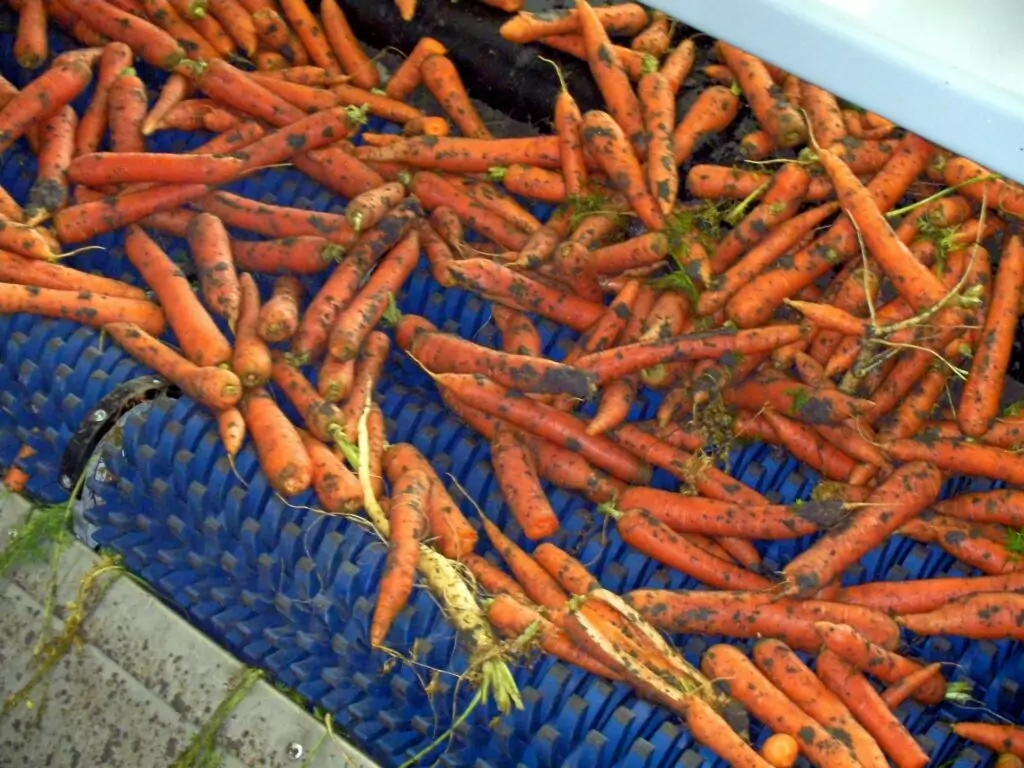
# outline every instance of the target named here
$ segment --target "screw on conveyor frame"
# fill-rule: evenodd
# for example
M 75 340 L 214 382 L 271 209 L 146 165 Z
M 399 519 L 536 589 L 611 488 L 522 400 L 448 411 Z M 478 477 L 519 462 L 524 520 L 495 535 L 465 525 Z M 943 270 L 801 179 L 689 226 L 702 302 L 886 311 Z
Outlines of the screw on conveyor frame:
M 66 474 L 62 474 L 60 477 L 60 485 L 64 488 L 68 490 L 72 489 L 73 483 L 72 478 Z
M 305 750 L 302 744 L 297 742 L 293 742 L 288 745 L 287 754 L 290 759 L 296 761 L 302 759 L 305 753 Z
M 108 412 L 104 409 L 100 408 L 93 412 L 90 417 L 90 421 L 97 423 L 103 422 L 108 416 Z

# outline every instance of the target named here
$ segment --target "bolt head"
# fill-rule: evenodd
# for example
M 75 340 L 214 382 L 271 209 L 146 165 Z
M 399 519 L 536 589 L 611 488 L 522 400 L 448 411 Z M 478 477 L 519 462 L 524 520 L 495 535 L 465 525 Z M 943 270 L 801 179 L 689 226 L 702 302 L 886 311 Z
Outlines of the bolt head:
M 305 753 L 304 747 L 299 742 L 292 742 L 287 749 L 287 755 L 292 760 L 301 760 Z
M 104 409 L 98 409 L 92 413 L 90 418 L 92 422 L 98 423 L 103 421 L 109 416 L 108 412 Z
M 67 489 L 71 489 L 73 486 L 73 482 L 71 477 L 65 473 L 60 476 L 60 484 L 63 488 Z

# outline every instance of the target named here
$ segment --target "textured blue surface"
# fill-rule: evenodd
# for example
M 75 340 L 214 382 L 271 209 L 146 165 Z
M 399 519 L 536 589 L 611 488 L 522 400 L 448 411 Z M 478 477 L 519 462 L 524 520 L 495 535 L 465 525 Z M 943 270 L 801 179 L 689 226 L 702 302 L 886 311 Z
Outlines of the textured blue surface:
M 368 627 L 385 548 L 357 524 L 311 512 L 312 494 L 285 503 L 271 492 L 249 445 L 230 467 L 209 414 L 190 400 L 161 398 L 136 408 L 100 445 L 104 468 L 88 479 L 91 520 L 99 543 L 122 554 L 129 567 L 226 648 L 335 714 L 339 726 L 384 765 L 398 764 L 445 730 L 473 693 L 450 674 L 441 674 L 425 693 L 434 668 L 460 673 L 468 661 L 427 591 L 419 589 L 388 635 L 388 644 L 409 661 L 396 661 L 367 647 Z M 549 659 L 537 659 L 515 671 L 527 708 L 493 723 L 494 711 L 477 710 L 447 747 L 441 764 L 452 766 L 690 766 L 719 764 L 664 711 L 636 698 L 626 686 L 610 684 Z M 46 501 L 66 497 L 57 476 L 61 454 L 82 417 L 119 383 L 147 372 L 90 329 L 23 316 L 0 316 L 0 466 L 8 466 L 22 442 L 37 450 L 22 466 L 31 476 L 28 493 Z M 529 548 L 498 496 L 486 445 L 446 412 L 428 378 L 404 356 L 394 354 L 378 391 L 391 442 L 412 441 L 443 476 L 450 472 L 494 521 Z M 553 540 L 586 561 L 607 588 L 622 592 L 639 587 L 694 587 L 695 583 L 631 550 L 578 496 L 548 488 L 564 527 Z M 950 677 L 973 681 L 984 705 L 1009 717 L 1024 710 L 1024 653 L 1019 644 L 936 639 L 923 643 L 907 637 L 913 655 L 952 663 Z M 498 341 L 487 302 L 460 290 L 441 290 L 422 263 L 399 300 L 400 308 L 487 345 Z M 910 579 L 965 572 L 949 556 L 897 538 L 867 556 L 846 578 L 851 582 Z M 736 474 L 758 490 L 787 502 L 808 497 L 817 479 L 788 455 L 765 446 L 751 446 L 732 457 Z M 991 764 L 990 754 L 964 749 L 943 722 L 974 715 L 951 708 L 924 708 L 909 702 L 899 712 L 940 764 L 952 759 L 958 768 Z M 238 184 L 235 192 L 266 201 L 318 210 L 342 211 L 345 203 L 295 171 L 272 170 Z M 75 256 L 74 265 L 138 282 L 114 234 L 98 241 L 110 250 Z M 22 143 L 4 157 L 0 183 L 23 201 L 34 177 L 34 160 Z M 575 335 L 544 321 L 539 323 L 547 354 L 560 358 Z M 775 542 L 761 548 L 767 564 L 781 566 L 807 543 Z M 170 133 L 154 136 L 151 148 L 174 152 L 207 138 Z M 716 638 L 676 637 L 675 641 L 693 663 Z M 25 77 L 12 66 L 6 37 L 0 45 L 3 73 L 18 83 Z M 634 415 L 648 418 L 657 406 L 658 393 L 644 393 Z M 168 237 L 167 249 L 185 265 L 184 243 Z M 654 483 L 674 488 L 672 479 L 659 473 Z M 475 520 L 473 506 L 466 500 L 464 512 Z M 755 740 L 767 736 L 755 725 Z M 479 550 L 494 559 L 485 542 Z M 67 42 L 54 37 L 57 51 Z M 307 280 L 312 290 L 322 277 Z

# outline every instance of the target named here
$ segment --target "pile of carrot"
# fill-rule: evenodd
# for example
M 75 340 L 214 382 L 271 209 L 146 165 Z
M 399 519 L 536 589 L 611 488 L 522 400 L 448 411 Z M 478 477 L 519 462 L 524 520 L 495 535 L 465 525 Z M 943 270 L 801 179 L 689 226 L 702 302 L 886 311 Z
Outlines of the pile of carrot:
M 127 352 L 213 411 L 229 457 L 250 438 L 271 486 L 286 498 L 314 490 L 325 513 L 359 515 L 368 497 L 358 475 L 360 451 L 368 453 L 371 492 L 386 503 L 389 552 L 369 639 L 379 647 L 412 593 L 425 550 L 472 572 L 492 628 L 512 639 L 528 633 L 545 652 L 633 688 L 683 717 L 697 739 L 735 766 L 791 765 L 799 753 L 816 765 L 926 765 L 929 759 L 895 714 L 907 698 L 935 706 L 947 697 L 946 669 L 900 653 L 902 635 L 1024 640 L 1024 491 L 1008 488 L 939 499 L 945 479 L 964 474 L 1024 486 L 1024 420 L 1003 399 L 1024 293 L 1024 188 L 721 40 L 699 50 L 696 36 L 677 40 L 677 22 L 632 3 L 594 9 L 584 0 L 555 16 L 515 12 L 501 28 L 511 42 L 545 44 L 586 60 L 606 107 L 582 114 L 565 82 L 553 106 L 553 134 L 495 138 L 440 42 L 425 37 L 390 74 L 354 38 L 339 0 L 322 0 L 318 14 L 298 0 L 8 0 L 19 12 L 16 59 L 40 75 L 21 90 L 0 78 L 0 151 L 24 138 L 38 155 L 39 176 L 24 206 L 0 188 L 0 312 L 64 318 L 101 328 Z M 516 527 L 467 518 L 449 486 L 412 444 L 391 445 L 373 392 L 398 352 L 428 371 L 448 408 L 491 445 L 492 467 Z M 701 590 L 609 592 L 568 552 L 547 541 L 562 528 L 544 482 L 585 495 L 633 549 L 700 582 Z M 495 350 L 395 308 L 422 255 L 440 286 L 489 300 L 502 345 Z M 781 447 L 822 478 L 811 500 L 779 504 L 730 475 L 720 457 L 748 438 Z M 895 535 L 942 549 L 978 575 L 850 585 L 843 575 Z M 342 215 L 267 204 L 224 190 L 234 181 L 286 163 L 350 201 Z M 113 230 L 124 232 L 125 253 L 146 288 L 74 268 L 74 249 Z M 757 119 L 736 167 L 692 162 L 702 145 L 730 128 L 745 108 Z M 1018 726 L 963 722 L 955 733 L 998 752 L 1024 759 L 1024 732 Z M 729 645 L 713 646 L 693 669 L 660 632 L 758 639 L 749 656 Z M 167 129 L 215 134 L 187 155 L 150 152 L 147 137 Z M 743 707 L 775 733 L 760 755 L 732 725 L 734 708 Z M 800 552 L 777 573 L 763 566 L 759 542 L 800 539 Z M 537 318 L 577 332 L 561 361 L 545 355 Z M 50 20 L 86 47 L 51 58 L 46 43 Z M 134 68 L 137 60 L 169 72 L 153 99 Z M 191 264 L 178 264 L 161 246 L 163 234 L 185 239 Z M 632 407 L 654 390 L 663 393 L 655 418 L 637 421 Z M 367 132 L 367 114 L 402 125 L 400 134 Z M 651 486 L 655 470 L 676 478 L 680 494 Z M 481 531 L 506 568 L 476 553 Z M 423 88 L 438 107 L 426 113 L 409 102 Z M 523 200 L 557 205 L 544 222 Z M 275 398 L 286 398 L 302 421 L 293 424 Z M 92 97 L 81 113 L 70 105 L 92 86 Z M 486 1 L 513 14 L 522 3 Z M 410 18 L 417 3 L 397 3 Z M 796 652 L 815 655 L 812 670 Z

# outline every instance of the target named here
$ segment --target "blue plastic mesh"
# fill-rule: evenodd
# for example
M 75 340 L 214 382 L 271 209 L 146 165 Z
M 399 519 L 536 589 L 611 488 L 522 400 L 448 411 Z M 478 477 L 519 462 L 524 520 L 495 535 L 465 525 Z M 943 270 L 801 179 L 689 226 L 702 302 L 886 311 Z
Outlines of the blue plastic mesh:
M 311 512 L 311 493 L 287 504 L 271 492 L 249 445 L 230 467 L 209 413 L 188 399 L 159 399 L 136 408 L 100 445 L 104 465 L 87 481 L 88 518 L 97 528 L 96 541 L 122 554 L 128 566 L 222 645 L 334 714 L 340 727 L 362 748 L 385 765 L 399 764 L 444 731 L 473 694 L 451 674 L 432 675 L 433 668 L 460 673 L 468 662 L 447 622 L 425 590 L 418 590 L 389 633 L 388 644 L 412 662 L 397 662 L 368 648 L 368 626 L 386 550 L 357 524 Z M 610 684 L 545 657 L 515 670 L 526 708 L 492 723 L 495 712 L 482 707 L 462 726 L 440 760 L 446 766 L 621 766 L 721 765 L 664 710 L 639 699 L 624 685 Z M 0 316 L 0 466 L 8 466 L 23 442 L 37 451 L 21 465 L 32 476 L 27 492 L 46 501 L 66 497 L 57 475 L 62 452 L 82 417 L 117 385 L 147 372 L 90 329 L 23 316 Z M 487 445 L 446 412 L 429 380 L 409 359 L 394 353 L 378 391 L 391 441 L 412 441 L 444 476 L 449 472 L 509 535 L 530 548 L 498 496 Z M 580 556 L 608 588 L 621 593 L 639 587 L 686 588 L 697 584 L 635 552 L 578 496 L 547 488 L 564 526 L 553 541 Z M 952 678 L 973 681 L 984 706 L 1010 717 L 1024 710 L 1024 651 L 1019 644 L 937 638 L 923 642 L 907 637 L 912 655 L 954 663 Z M 441 289 L 422 262 L 399 299 L 400 308 L 487 345 L 497 341 L 488 303 L 460 289 Z M 901 580 L 967 572 L 946 554 L 897 537 L 868 555 L 845 578 L 850 583 L 881 579 Z M 736 475 L 766 495 L 788 502 L 808 497 L 818 478 L 786 454 L 766 446 L 750 446 L 731 457 Z M 340 212 L 345 202 L 297 172 L 277 169 L 254 176 L 231 188 L 240 194 L 267 202 Z M 899 713 L 940 765 L 951 758 L 957 768 L 990 764 L 989 754 L 964 748 L 943 723 L 964 716 L 960 710 L 921 707 L 911 701 Z M 74 256 L 75 266 L 139 282 L 114 233 L 97 241 L 109 250 Z M 23 201 L 34 178 L 35 160 L 21 143 L 4 157 L 0 183 Z M 575 334 L 540 320 L 545 352 L 560 359 Z M 153 150 L 180 151 L 209 137 L 160 132 L 150 142 Z M 766 543 L 761 549 L 767 565 L 783 565 L 807 541 Z M 693 663 L 716 638 L 677 636 L 676 643 Z M 18 84 L 27 77 L 12 64 L 9 35 L 0 42 L 2 72 Z M 660 395 L 648 391 L 633 410 L 637 419 L 652 416 Z M 183 242 L 165 237 L 169 253 L 188 265 Z M 947 484 L 946 493 L 977 483 L 958 479 Z M 674 488 L 673 479 L 658 472 L 654 484 Z M 53 34 L 53 49 L 64 50 L 68 41 Z M 142 68 L 148 83 L 157 84 L 161 76 Z M 752 736 L 759 741 L 768 734 L 754 723 Z M 323 276 L 306 279 L 308 289 L 318 288 Z M 484 542 L 480 552 L 496 559 Z M 372 130 L 395 130 L 375 123 Z

